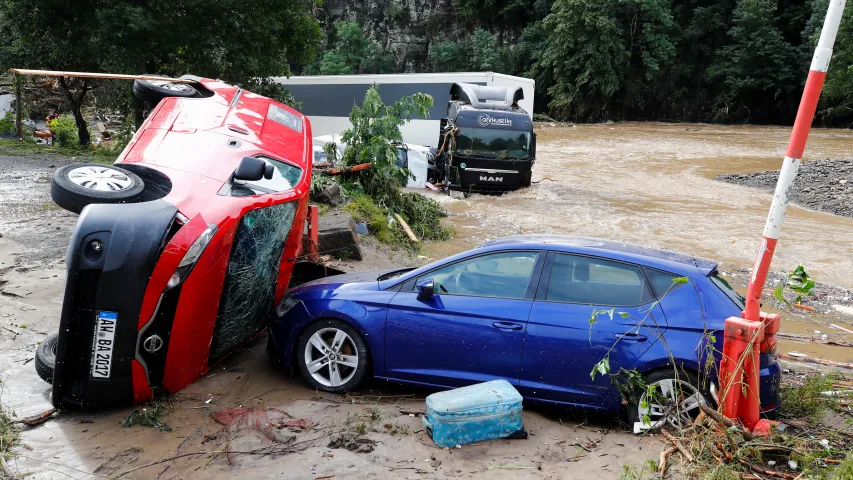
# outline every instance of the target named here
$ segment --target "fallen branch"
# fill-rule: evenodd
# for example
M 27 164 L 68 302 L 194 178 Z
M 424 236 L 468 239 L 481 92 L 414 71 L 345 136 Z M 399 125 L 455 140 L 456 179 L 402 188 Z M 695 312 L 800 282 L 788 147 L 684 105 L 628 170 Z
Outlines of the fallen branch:
M 35 426 L 45 422 L 57 411 L 55 408 L 46 411 L 39 414 L 24 418 L 15 422 L 28 426 Z
M 701 410 L 709 417 L 714 420 L 728 429 L 736 426 L 740 428 L 740 425 L 727 418 L 718 412 L 714 410 L 706 405 L 700 403 Z M 752 434 L 744 429 L 741 428 L 740 432 L 745 440 L 751 440 L 754 438 Z
M 404 231 L 411 241 L 418 244 L 419 240 L 417 236 L 416 236 L 407 223 L 399 214 L 395 213 L 393 215 L 395 219 L 399 222 Z
M 340 175 L 345 174 L 354 173 L 372 168 L 372 163 L 365 163 L 359 164 L 349 167 L 343 168 L 334 168 L 327 171 L 328 175 Z
M 743 459 L 738 458 L 738 462 L 756 473 L 776 478 L 779 478 L 787 480 L 794 480 L 799 477 L 793 475 L 766 469 L 752 464 Z
M 848 369 L 853 370 L 853 363 L 840 362 L 818 358 L 804 357 L 796 357 L 786 354 L 781 354 L 777 356 L 781 359 L 793 362 L 801 362 L 817 364 L 825 366 Z
M 662 479 L 665 475 L 667 466 L 667 460 L 668 456 L 675 452 L 678 448 L 674 446 L 666 450 L 660 452 L 660 460 L 658 470 Z
M 668 439 L 689 462 L 693 462 L 696 460 L 691 453 L 685 448 L 681 442 L 664 429 L 661 429 L 661 433 Z
M 815 308 L 811 306 L 805 305 L 799 303 L 795 303 L 794 305 L 793 303 L 793 307 L 811 312 L 816 312 Z

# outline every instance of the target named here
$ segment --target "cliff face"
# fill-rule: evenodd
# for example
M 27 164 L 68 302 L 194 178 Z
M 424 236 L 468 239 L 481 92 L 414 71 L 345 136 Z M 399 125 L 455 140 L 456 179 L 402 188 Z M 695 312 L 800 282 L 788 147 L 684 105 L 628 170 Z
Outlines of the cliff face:
M 331 31 L 334 20 L 347 20 L 360 22 L 367 37 L 376 41 L 384 51 L 392 53 L 396 57 L 398 70 L 409 73 L 426 70 L 430 44 L 450 40 L 457 40 L 464 35 L 465 28 L 458 22 L 453 22 L 454 11 L 453 0 L 360 0 L 356 1 L 336 0 L 324 0 L 321 6 L 315 7 L 314 13 L 327 35 Z

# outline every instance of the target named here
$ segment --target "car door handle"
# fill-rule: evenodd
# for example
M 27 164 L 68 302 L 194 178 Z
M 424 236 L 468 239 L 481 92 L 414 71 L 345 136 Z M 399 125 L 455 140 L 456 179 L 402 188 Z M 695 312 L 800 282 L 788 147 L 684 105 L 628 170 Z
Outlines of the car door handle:
M 635 333 L 627 333 L 623 334 L 615 334 L 614 336 L 616 340 L 620 340 L 640 342 L 644 342 L 648 339 L 646 336 Z
M 498 321 L 493 323 L 492 326 L 499 329 L 504 330 L 513 330 L 515 331 L 523 329 L 523 325 L 515 323 Z

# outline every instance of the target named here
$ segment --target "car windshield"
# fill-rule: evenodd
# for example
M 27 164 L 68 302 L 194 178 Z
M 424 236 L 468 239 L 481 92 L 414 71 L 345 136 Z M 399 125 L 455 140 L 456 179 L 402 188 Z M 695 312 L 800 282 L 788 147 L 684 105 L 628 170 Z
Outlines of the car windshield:
M 456 144 L 456 153 L 463 155 L 480 156 L 501 159 L 509 158 L 514 159 L 524 159 L 529 157 L 530 132 L 512 130 L 475 128 L 471 127 L 462 127 L 458 136 Z
M 745 308 L 745 297 L 740 294 L 723 278 L 719 275 L 717 271 L 714 271 L 709 277 L 716 286 L 721 290 L 741 309 Z

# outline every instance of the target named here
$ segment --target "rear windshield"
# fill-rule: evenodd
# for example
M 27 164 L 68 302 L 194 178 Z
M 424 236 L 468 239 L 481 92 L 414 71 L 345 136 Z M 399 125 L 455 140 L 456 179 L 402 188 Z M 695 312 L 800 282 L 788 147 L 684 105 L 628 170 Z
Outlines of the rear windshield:
M 723 277 L 719 276 L 718 272 L 714 271 L 709 277 L 714 284 L 722 291 L 741 309 L 745 308 L 745 298 L 736 291 L 734 289 Z

